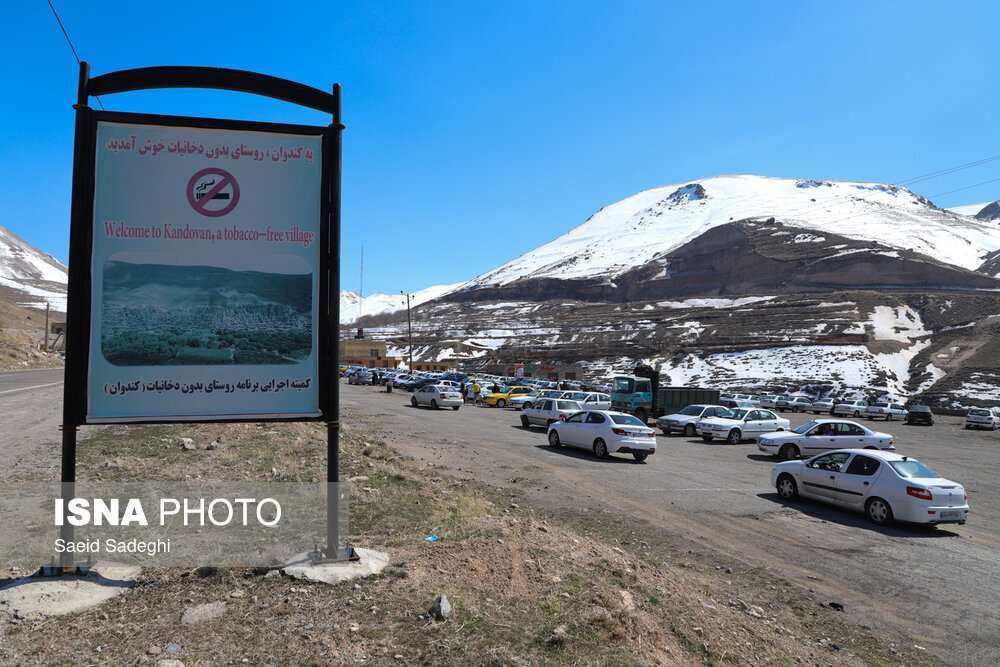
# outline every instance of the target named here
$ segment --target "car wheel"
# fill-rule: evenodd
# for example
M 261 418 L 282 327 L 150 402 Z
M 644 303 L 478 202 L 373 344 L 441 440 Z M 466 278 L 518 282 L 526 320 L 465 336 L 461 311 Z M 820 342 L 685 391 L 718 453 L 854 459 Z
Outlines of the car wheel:
M 727 438 L 727 443 L 734 445 L 738 445 L 741 440 L 741 434 L 739 430 L 733 429 L 729 434 Z
M 819 415 L 820 413 L 820 411 L 813 411 L 814 414 Z
M 501 408 L 505 407 L 506 403 L 507 402 L 503 399 L 498 399 L 496 405 L 496 407 Z
M 664 436 L 669 436 L 671 435 L 671 431 L 669 429 L 664 428 L 662 429 L 661 430 Z
M 460 407 L 461 406 L 453 406 L 453 410 L 456 411 L 458 411 Z
M 855 418 L 859 418 L 860 416 L 860 412 L 856 410 L 853 413 L 853 417 Z
M 561 446 L 560 439 L 557 431 L 553 430 L 550 430 L 548 436 L 548 441 L 550 446 L 554 448 L 560 448 Z
M 438 405 L 435 399 L 432 399 L 431 404 L 431 408 L 436 410 L 437 408 L 438 410 Z
M 704 441 L 708 442 L 713 440 L 713 436 L 703 435 L 701 437 L 703 441 Z
M 873 497 L 867 501 L 865 508 L 867 516 L 869 520 L 878 525 L 883 525 L 892 521 L 893 516 L 891 508 L 887 502 L 881 498 L 877 497 Z
M 605 443 L 602 439 L 597 439 L 593 445 L 593 450 L 596 457 L 602 459 L 608 457 L 608 452 L 607 447 Z
M 521 425 L 525 428 L 529 428 L 530 427 L 530 423 L 527 417 L 522 415 L 520 418 Z
M 531 403 L 526 401 L 521 406 L 521 410 L 531 409 L 532 408 L 532 404 Z
M 411 403 L 412 407 L 418 407 L 418 403 L 415 397 L 411 397 Z
M 644 462 L 648 456 L 648 453 L 638 452 L 634 452 L 633 455 L 634 459 L 638 462 Z
M 684 435 L 687 437 L 694 437 L 696 430 L 694 424 L 688 424 L 684 430 Z
M 784 444 L 779 451 L 779 457 L 783 460 L 791 460 L 799 457 L 799 453 L 798 449 L 795 445 L 789 444 Z
M 783 474 L 777 479 L 776 490 L 781 498 L 787 500 L 794 500 L 798 495 L 797 485 L 793 477 L 787 474 Z

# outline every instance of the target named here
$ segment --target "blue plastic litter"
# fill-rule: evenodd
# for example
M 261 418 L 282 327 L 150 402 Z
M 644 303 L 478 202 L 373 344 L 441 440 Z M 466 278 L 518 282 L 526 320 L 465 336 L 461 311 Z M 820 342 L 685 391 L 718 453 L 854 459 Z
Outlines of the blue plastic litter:
M 438 537 L 437 535 L 433 535 L 426 538 L 425 537 L 425 541 L 434 541 L 438 539 Z

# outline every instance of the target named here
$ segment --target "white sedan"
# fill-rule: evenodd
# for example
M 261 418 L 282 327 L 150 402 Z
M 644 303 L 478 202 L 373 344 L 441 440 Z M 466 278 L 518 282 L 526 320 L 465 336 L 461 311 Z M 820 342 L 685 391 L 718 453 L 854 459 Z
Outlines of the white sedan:
M 531 408 L 533 404 L 544 398 L 553 397 L 562 393 L 561 391 L 548 389 L 537 389 L 527 394 L 512 397 L 509 402 L 509 407 L 520 410 Z
M 885 524 L 893 520 L 923 524 L 953 523 L 964 524 L 968 518 L 969 508 L 966 491 L 961 485 L 940 477 L 917 460 L 891 452 L 851 449 L 822 454 L 807 460 L 782 462 L 775 465 L 771 474 L 771 482 L 783 500 L 793 500 L 799 496 L 818 500 L 865 513 L 869 520 L 877 524 Z
M 870 420 L 877 418 L 881 418 L 887 421 L 891 421 L 897 418 L 905 420 L 908 410 L 900 404 L 888 402 L 874 402 L 865 409 L 864 415 Z
M 789 420 L 778 416 L 770 410 L 760 409 L 736 408 L 715 417 L 701 419 L 697 424 L 697 431 L 704 441 L 710 441 L 715 438 L 724 438 L 731 444 L 739 444 L 742 439 L 754 439 L 766 433 L 788 430 L 790 426 Z
M 758 438 L 757 445 L 760 451 L 788 460 L 804 456 L 808 457 L 825 451 L 848 448 L 875 449 L 891 451 L 895 449 L 892 435 L 874 431 L 850 421 L 822 419 L 807 422 L 790 431 L 765 434 Z
M 535 425 L 547 427 L 553 423 L 581 411 L 581 405 L 576 401 L 560 399 L 547 398 L 536 401 L 533 407 L 524 410 L 520 418 L 521 425 L 525 428 Z
M 582 409 L 595 410 L 611 410 L 611 402 L 610 395 L 596 392 L 572 391 L 565 391 L 558 398 L 580 402 Z
M 839 415 L 852 416 L 857 419 L 864 414 L 868 404 L 865 400 L 849 400 L 836 403 L 833 409 L 833 415 Z
M 449 407 L 457 411 L 464 403 L 464 399 L 460 391 L 449 386 L 429 384 L 412 393 L 411 404 L 414 408 L 423 405 L 428 406 L 432 408 Z
M 553 448 L 569 445 L 591 449 L 598 458 L 604 458 L 614 452 L 631 453 L 637 461 L 643 461 L 656 450 L 655 431 L 644 424 L 637 418 L 628 414 L 606 411 L 583 411 L 572 415 L 564 420 L 551 424 L 548 429 L 548 442 Z

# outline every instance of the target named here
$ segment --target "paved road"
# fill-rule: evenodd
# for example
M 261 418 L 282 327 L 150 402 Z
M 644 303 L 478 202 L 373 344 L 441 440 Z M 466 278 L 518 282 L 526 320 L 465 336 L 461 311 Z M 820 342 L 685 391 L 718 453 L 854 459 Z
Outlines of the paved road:
M 51 479 L 58 480 L 59 460 L 58 442 L 61 436 L 59 429 L 62 415 L 63 369 L 39 369 L 18 371 L 0 372 L 0 470 L 0 479 L 37 471 L 48 473 Z
M 681 437 L 658 436 L 658 451 L 643 464 L 623 455 L 597 461 L 589 452 L 548 448 L 543 429 L 522 429 L 516 411 L 466 407 L 459 411 L 411 408 L 408 393 L 381 394 L 370 387 L 342 385 L 342 420 L 348 424 L 369 422 L 396 448 L 419 459 L 453 469 L 458 475 L 504 485 L 513 476 L 536 482 L 522 486 L 533 503 L 554 509 L 602 509 L 644 518 L 680 542 L 711 553 L 729 555 L 751 565 L 765 567 L 830 601 L 843 602 L 850 620 L 925 647 L 953 664 L 1000 664 L 1000 608 L 995 599 L 1000 580 L 1000 432 L 964 432 L 956 418 L 942 418 L 931 428 L 863 422 L 894 435 L 898 452 L 914 455 L 941 475 L 962 483 L 968 490 L 972 513 L 968 525 L 937 528 L 871 526 L 862 515 L 810 502 L 784 503 L 768 485 L 773 458 L 761 455 L 752 442 L 735 446 Z M 795 426 L 809 417 L 787 414 Z

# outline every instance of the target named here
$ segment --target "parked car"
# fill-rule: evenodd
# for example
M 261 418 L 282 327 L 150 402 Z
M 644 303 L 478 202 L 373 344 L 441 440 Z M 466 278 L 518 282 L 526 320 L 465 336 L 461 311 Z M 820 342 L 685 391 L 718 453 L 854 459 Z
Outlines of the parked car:
M 412 394 L 411 399 L 411 405 L 417 407 L 421 405 L 428 406 L 432 408 L 449 407 L 456 411 L 464 404 L 464 400 L 459 390 L 449 386 L 429 384 L 419 389 Z
M 611 410 L 611 402 L 610 395 L 596 392 L 572 391 L 566 391 L 559 398 L 577 401 L 581 404 L 581 409 L 606 410 Z
M 889 402 L 876 402 L 869 405 L 865 410 L 864 415 L 870 420 L 878 418 L 882 418 L 887 421 L 891 421 L 896 418 L 903 420 L 908 412 L 906 408 L 900 404 Z
M 517 396 L 530 394 L 534 389 L 528 386 L 515 386 L 511 387 L 504 387 L 498 392 L 489 394 L 484 397 L 484 403 L 489 406 L 494 406 L 499 408 L 503 408 L 509 403 L 511 399 Z
M 533 406 L 534 403 L 541 399 L 554 397 L 563 393 L 559 390 L 545 389 L 537 389 L 531 392 L 510 398 L 509 406 L 516 409 L 527 409 Z
M 372 384 L 373 378 L 373 374 L 366 370 L 360 370 L 352 374 L 349 377 L 348 383 L 358 385 L 365 384 L 369 385 Z
M 867 401 L 859 400 L 845 400 L 835 404 L 833 411 L 833 415 L 842 415 L 851 416 L 855 418 L 860 418 L 864 413 L 868 405 Z
M 535 425 L 548 427 L 552 423 L 566 418 L 582 409 L 577 401 L 549 398 L 536 401 L 535 405 L 531 408 L 523 410 L 520 419 L 521 425 L 526 428 Z
M 894 450 L 893 435 L 873 431 L 855 422 L 831 419 L 822 419 L 809 421 L 790 431 L 765 434 L 758 438 L 757 444 L 760 451 L 788 460 L 804 456 L 808 457 L 826 451 L 849 448 L 862 449 Z
M 785 410 L 793 399 L 793 397 L 785 395 L 779 395 L 775 400 L 775 410 Z
M 966 491 L 961 485 L 940 477 L 916 459 L 890 452 L 852 449 L 845 449 L 822 454 L 806 460 L 780 462 L 772 468 L 771 483 L 784 500 L 793 500 L 800 496 L 863 512 L 873 523 L 882 524 L 897 521 L 925 524 L 951 523 L 964 524 L 968 518 L 969 508 Z
M 904 422 L 909 425 L 922 423 L 933 426 L 934 422 L 934 416 L 931 410 L 928 406 L 920 405 L 914 405 L 909 408 L 907 415 Z
M 656 422 L 656 426 L 661 429 L 664 435 L 669 435 L 675 431 L 689 437 L 694 437 L 696 433 L 696 423 L 703 418 L 719 416 L 730 409 L 720 405 L 713 405 L 697 404 L 684 407 L 681 411 L 659 417 Z
M 831 399 L 818 399 L 813 401 L 810 408 L 813 413 L 816 414 L 826 413 L 833 414 L 834 401 Z
M 776 409 L 779 396 L 775 395 L 763 395 L 760 399 L 760 407 L 765 408 Z
M 628 414 L 606 411 L 581 411 L 550 425 L 548 429 L 548 442 L 553 448 L 569 445 L 591 449 L 598 458 L 604 458 L 615 452 L 631 453 L 636 460 L 641 462 L 656 451 L 655 431 L 644 424 L 636 417 Z
M 810 398 L 802 396 L 797 396 L 795 397 L 790 397 L 783 405 L 779 400 L 779 409 L 784 411 L 801 412 L 810 410 L 813 402 Z
M 981 428 L 995 430 L 1000 427 L 1000 408 L 973 408 L 967 415 L 965 421 L 964 428 L 968 429 L 977 428 Z
M 745 409 L 751 409 L 755 407 L 749 400 L 725 399 L 720 399 L 718 404 L 728 409 L 736 409 L 740 408 Z
M 790 424 L 789 420 L 780 417 L 773 412 L 765 409 L 740 408 L 730 410 L 718 416 L 707 418 L 703 418 L 697 422 L 696 430 L 703 440 L 710 441 L 716 438 L 724 438 L 731 444 L 737 444 L 744 439 L 755 439 L 761 435 L 777 431 L 789 430 Z

